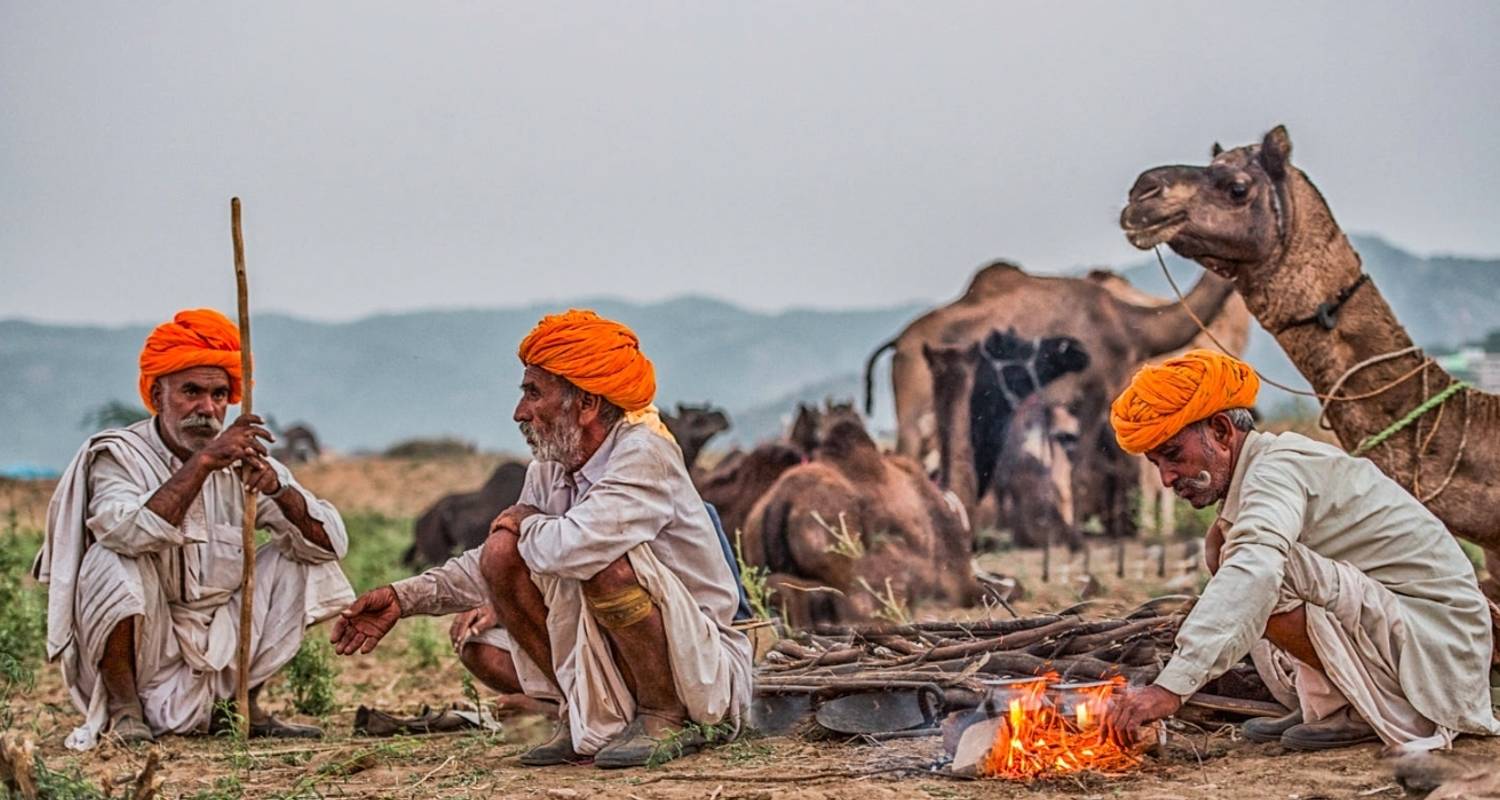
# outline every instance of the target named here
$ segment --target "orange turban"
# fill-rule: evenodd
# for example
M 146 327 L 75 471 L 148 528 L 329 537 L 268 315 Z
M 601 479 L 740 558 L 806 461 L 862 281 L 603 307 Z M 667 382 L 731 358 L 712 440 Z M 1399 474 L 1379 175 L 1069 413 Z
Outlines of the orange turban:
M 157 412 L 151 396 L 152 386 L 158 377 L 195 367 L 210 366 L 226 369 L 230 380 L 230 403 L 238 403 L 241 397 L 242 375 L 239 332 L 237 326 L 221 313 L 210 308 L 178 311 L 171 322 L 160 324 L 147 338 L 139 358 L 140 371 L 139 392 L 146 407 L 153 413 Z
M 590 310 L 570 310 L 565 313 L 544 317 L 519 345 L 518 355 L 523 363 L 562 377 L 587 393 L 599 395 L 629 413 L 641 411 L 652 404 L 656 388 L 653 364 L 640 350 L 638 337 L 627 326 L 602 318 Z
M 1120 447 L 1131 454 L 1141 454 L 1160 446 L 1190 424 L 1231 408 L 1248 408 L 1254 403 L 1260 384 L 1259 378 L 1249 365 L 1233 357 L 1209 350 L 1197 349 L 1166 361 L 1160 365 L 1146 365 L 1136 372 L 1130 384 L 1111 405 L 1111 421 Z

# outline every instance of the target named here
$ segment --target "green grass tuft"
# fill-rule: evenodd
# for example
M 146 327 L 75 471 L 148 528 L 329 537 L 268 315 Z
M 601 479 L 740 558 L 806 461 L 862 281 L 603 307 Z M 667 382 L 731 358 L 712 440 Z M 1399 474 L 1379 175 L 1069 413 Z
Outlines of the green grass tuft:
M 339 672 L 332 647 L 327 638 L 314 632 L 304 637 L 298 652 L 284 670 L 286 686 L 292 697 L 294 708 L 301 713 L 320 717 L 336 711 L 338 707 L 335 690 Z

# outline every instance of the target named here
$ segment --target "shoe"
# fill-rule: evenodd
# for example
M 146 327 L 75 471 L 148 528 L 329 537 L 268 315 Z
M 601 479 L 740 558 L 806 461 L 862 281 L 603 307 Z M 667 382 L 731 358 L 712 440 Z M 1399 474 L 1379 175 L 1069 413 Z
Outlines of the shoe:
M 662 736 L 652 736 L 646 731 L 645 715 L 638 714 L 624 729 L 594 756 L 595 767 L 613 769 L 645 766 L 651 763 L 659 764 L 699 752 L 706 745 L 706 740 L 696 727 L 686 726 L 673 727 Z
M 1260 717 L 1247 720 L 1242 726 L 1242 733 L 1246 739 L 1253 742 L 1268 743 L 1279 742 L 1283 733 L 1288 729 L 1294 726 L 1303 724 L 1302 711 L 1298 710 L 1281 717 Z
M 567 722 L 558 725 L 550 739 L 520 755 L 519 764 L 529 767 L 542 767 L 569 764 L 573 765 L 587 763 L 589 759 L 577 753 L 572 746 L 571 732 Z
M 124 713 L 112 719 L 110 725 L 110 732 L 123 743 L 129 745 L 154 742 L 154 734 L 141 718 L 131 713 Z
M 1346 706 L 1323 720 L 1293 726 L 1284 731 L 1279 742 L 1290 750 L 1326 750 L 1375 741 L 1379 738 L 1371 726 Z
M 264 721 L 251 723 L 249 735 L 253 738 L 275 738 L 320 739 L 323 735 L 323 731 L 319 727 L 286 722 L 269 715 Z

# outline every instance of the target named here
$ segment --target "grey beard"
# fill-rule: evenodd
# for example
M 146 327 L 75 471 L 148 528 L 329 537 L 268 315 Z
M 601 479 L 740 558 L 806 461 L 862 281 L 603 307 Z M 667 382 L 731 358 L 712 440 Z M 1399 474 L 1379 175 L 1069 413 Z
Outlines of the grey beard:
M 540 462 L 557 462 L 570 467 L 574 464 L 581 450 L 582 431 L 578 426 L 567 424 L 559 425 L 550 436 L 540 436 L 530 424 L 525 422 L 518 424 L 521 432 L 533 454 L 534 459 Z

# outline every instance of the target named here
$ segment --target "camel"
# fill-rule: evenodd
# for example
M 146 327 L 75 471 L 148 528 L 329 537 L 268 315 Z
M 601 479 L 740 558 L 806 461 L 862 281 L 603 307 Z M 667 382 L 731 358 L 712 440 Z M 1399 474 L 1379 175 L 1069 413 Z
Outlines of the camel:
M 1022 547 L 1041 547 L 1061 543 L 1075 552 L 1084 546 L 1083 536 L 1076 524 L 1073 493 L 1073 466 L 1080 423 L 1062 403 L 1051 401 L 1042 395 L 1032 395 L 1021 402 L 1013 413 L 999 460 L 995 488 L 1000 500 L 1002 525 L 1011 531 L 1013 544 Z
M 520 496 L 527 469 L 524 463 L 509 461 L 499 465 L 482 487 L 478 491 L 451 494 L 439 499 L 420 515 L 415 524 L 413 542 L 403 556 L 403 563 L 413 569 L 440 564 L 455 554 L 483 544 L 488 535 L 490 523 L 499 512 L 517 502 Z
M 963 604 L 974 602 L 980 592 L 970 564 L 971 534 L 963 527 L 960 513 L 949 505 L 915 462 L 899 456 L 882 454 L 860 421 L 839 415 L 823 418 L 813 460 L 786 471 L 752 509 L 744 529 L 743 552 L 746 562 L 768 569 L 767 586 L 773 590 L 789 625 L 804 627 L 819 623 L 869 619 L 880 609 L 874 591 L 906 603 L 928 598 Z
M 704 500 L 715 506 L 726 534 L 732 539 L 742 530 L 751 508 L 785 471 L 808 460 L 817 448 L 820 428 L 826 428 L 836 419 L 860 420 L 851 403 L 835 402 L 829 398 L 821 409 L 815 405 L 799 403 L 786 438 L 760 444 L 747 453 L 731 452 L 706 475 L 695 477 L 695 484 Z
M 1367 399 L 1329 402 L 1326 417 L 1342 447 L 1352 450 L 1456 381 L 1417 349 L 1387 302 L 1362 268 L 1360 260 L 1313 181 L 1291 163 L 1291 139 L 1282 125 L 1266 134 L 1261 142 L 1225 151 L 1215 143 L 1209 166 L 1164 166 L 1144 171 L 1132 187 L 1119 221 L 1130 244 L 1145 250 L 1164 244 L 1212 273 L 1233 280 L 1247 306 L 1319 394 Z M 1491 574 L 1484 588 L 1491 599 L 1500 597 L 1500 452 L 1500 396 L 1462 387 L 1443 403 L 1365 453 L 1382 471 L 1412 492 L 1455 534 L 1484 547 Z
M 1148 360 L 1159 362 L 1191 349 L 1201 348 L 1218 349 L 1215 341 L 1236 357 L 1243 353 L 1248 343 L 1252 318 L 1241 297 L 1234 293 L 1225 303 L 1219 314 L 1208 327 L 1208 333 L 1200 333 L 1187 346 L 1176 352 L 1159 355 Z M 1175 494 L 1162 485 L 1155 469 L 1143 456 L 1131 459 L 1136 462 L 1140 472 L 1139 492 L 1142 522 L 1166 541 L 1176 535 Z M 1093 269 L 1085 277 L 1106 288 L 1110 293 L 1127 302 L 1144 307 L 1162 306 L 1177 301 L 1149 294 L 1135 287 L 1119 274 L 1107 269 Z
M 937 421 L 933 411 L 932 382 L 922 351 L 924 345 L 964 346 L 978 341 L 992 330 L 1014 327 L 1024 336 L 1074 336 L 1095 361 L 1079 379 L 1079 385 L 1097 384 L 1115 392 L 1124 387 L 1135 363 L 1182 348 L 1199 332 L 1196 325 L 1180 307 L 1143 307 L 1117 298 L 1098 284 L 1081 278 L 1033 275 L 1003 260 L 980 269 L 960 299 L 925 314 L 908 325 L 897 337 L 880 345 L 868 358 L 865 371 L 866 413 L 873 413 L 873 366 L 884 351 L 893 348 L 892 379 L 897 421 L 896 452 L 928 465 L 936 456 Z M 1201 319 L 1212 321 L 1233 290 L 1231 282 L 1206 274 L 1188 293 L 1188 304 Z M 1106 407 L 1074 409 L 1087 429 L 1096 428 Z
M 1009 475 L 996 477 L 1012 414 L 1025 399 L 1058 378 L 1088 368 L 1091 359 L 1077 339 L 1065 336 L 1030 339 L 1018 336 L 1013 327 L 1003 332 L 992 330 L 982 343 L 962 347 L 923 345 L 923 354 L 931 378 L 939 448 L 938 485 L 953 492 L 972 518 L 979 502 L 992 486 L 1002 488 Z
M 690 474 L 694 469 L 698 458 L 705 444 L 716 435 L 730 428 L 728 417 L 723 410 L 707 404 L 698 406 L 678 403 L 675 414 L 661 414 L 662 421 L 677 441 L 682 453 L 684 462 Z

